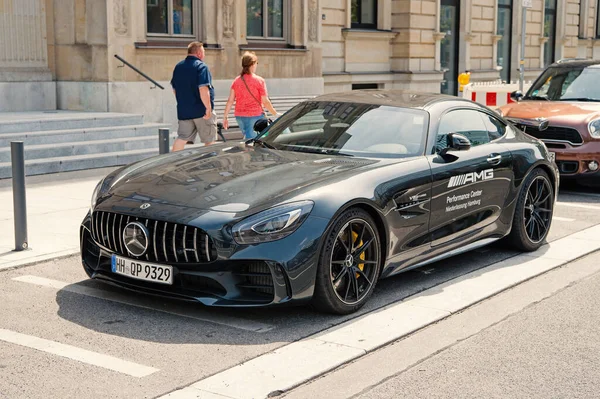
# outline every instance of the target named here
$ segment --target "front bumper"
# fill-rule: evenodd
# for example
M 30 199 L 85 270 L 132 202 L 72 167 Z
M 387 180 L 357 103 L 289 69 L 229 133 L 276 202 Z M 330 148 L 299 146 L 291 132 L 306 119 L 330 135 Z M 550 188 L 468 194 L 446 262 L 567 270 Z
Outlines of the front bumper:
M 217 248 L 217 255 L 212 261 L 200 263 L 176 262 L 151 262 L 167 264 L 173 267 L 173 284 L 169 285 L 134 279 L 112 272 L 111 259 L 113 254 L 132 258 L 110 245 L 96 241 L 92 232 L 91 217 L 89 213 L 80 226 L 80 242 L 83 268 L 90 278 L 102 280 L 129 289 L 150 294 L 200 302 L 210 306 L 263 306 L 295 302 L 300 303 L 310 300 L 314 289 L 320 237 L 307 233 L 318 230 L 325 220 L 318 218 L 308 218 L 296 232 L 283 240 L 242 248 L 232 252 L 230 247 L 223 251 Z M 289 251 L 281 250 L 289 247 Z M 277 251 L 273 248 L 278 245 Z
M 546 143 L 549 151 L 554 152 L 556 157 L 556 163 L 560 171 L 561 177 L 570 178 L 600 179 L 600 174 L 598 170 L 594 171 L 590 170 L 589 163 L 594 161 L 600 164 L 600 139 L 599 141 L 585 142 L 580 146 L 569 146 L 566 148 L 554 148 L 551 142 Z

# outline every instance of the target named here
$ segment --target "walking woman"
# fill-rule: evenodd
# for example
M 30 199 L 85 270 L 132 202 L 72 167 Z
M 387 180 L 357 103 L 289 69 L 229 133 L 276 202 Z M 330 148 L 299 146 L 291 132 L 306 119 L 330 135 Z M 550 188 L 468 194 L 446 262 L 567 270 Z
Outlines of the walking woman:
M 275 117 L 279 116 L 270 101 L 268 95 L 265 80 L 261 77 L 255 74 L 258 63 L 256 55 L 252 52 L 245 52 L 242 57 L 242 70 L 239 76 L 236 77 L 231 86 L 229 98 L 226 104 L 223 119 L 223 128 L 229 129 L 228 118 L 228 114 L 235 101 L 235 117 L 241 130 L 246 140 L 256 137 L 256 133 L 253 129 L 255 122 L 266 117 L 266 113 L 263 107 L 267 108 L 271 114 Z

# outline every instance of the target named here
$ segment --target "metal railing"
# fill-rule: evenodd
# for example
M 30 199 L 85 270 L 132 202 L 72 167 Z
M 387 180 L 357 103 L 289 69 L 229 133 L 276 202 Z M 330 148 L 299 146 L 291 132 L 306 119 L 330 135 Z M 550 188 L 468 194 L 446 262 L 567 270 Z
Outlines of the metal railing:
M 118 55 L 116 54 L 113 56 L 116 58 L 120 61 L 125 65 L 126 65 L 143 77 L 154 84 L 156 88 L 157 87 L 164 90 L 164 87 L 154 80 L 130 63 Z

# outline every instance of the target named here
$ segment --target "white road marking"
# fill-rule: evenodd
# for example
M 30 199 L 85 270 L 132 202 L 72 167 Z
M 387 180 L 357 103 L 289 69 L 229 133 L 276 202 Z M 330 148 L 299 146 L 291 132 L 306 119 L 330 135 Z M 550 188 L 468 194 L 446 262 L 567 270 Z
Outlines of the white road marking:
M 567 207 L 579 208 L 586 209 L 600 210 L 600 206 L 575 203 L 564 202 L 560 201 L 562 202 L 557 202 L 554 204 Z
M 114 357 L 68 345 L 45 339 L 4 329 L 0 329 L 0 340 L 10 343 L 52 354 L 121 373 L 140 378 L 145 377 L 159 371 L 158 369 L 131 362 Z
M 272 330 L 274 326 L 267 324 L 239 318 L 222 315 L 212 315 L 200 308 L 194 311 L 179 311 L 175 309 L 161 309 L 138 302 L 123 294 L 98 289 L 77 284 L 69 284 L 62 281 L 55 280 L 29 275 L 12 278 L 17 281 L 70 292 L 137 307 L 203 321 L 243 330 L 261 333 Z
M 581 192 L 565 191 L 560 191 L 560 194 L 578 196 L 585 196 L 589 197 L 600 198 L 600 194 L 592 193 Z
M 552 218 L 553 220 L 569 222 L 575 221 L 576 219 L 562 217 L 554 216 Z
M 254 398 L 263 398 L 273 391 L 286 391 L 366 353 L 403 337 L 426 326 L 520 283 L 580 257 L 600 249 L 600 224 L 545 245 L 534 253 L 522 254 L 465 275 L 424 291 L 399 303 L 392 304 L 382 309 L 365 315 L 260 356 L 195 383 L 161 398 L 195 398 L 210 394 L 237 399 Z

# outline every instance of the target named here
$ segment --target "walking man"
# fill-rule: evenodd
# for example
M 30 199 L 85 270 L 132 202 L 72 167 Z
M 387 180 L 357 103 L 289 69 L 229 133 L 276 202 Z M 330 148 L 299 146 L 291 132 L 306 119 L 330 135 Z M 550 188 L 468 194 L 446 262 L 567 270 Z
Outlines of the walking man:
M 177 101 L 178 129 L 178 136 L 174 142 L 172 152 L 184 149 L 186 143 L 195 141 L 196 135 L 200 136 L 200 141 L 206 145 L 214 144 L 217 134 L 217 118 L 214 112 L 214 91 L 211 74 L 207 65 L 203 62 L 205 51 L 202 42 L 193 42 L 188 45 L 188 56 L 176 65 L 171 82 Z

